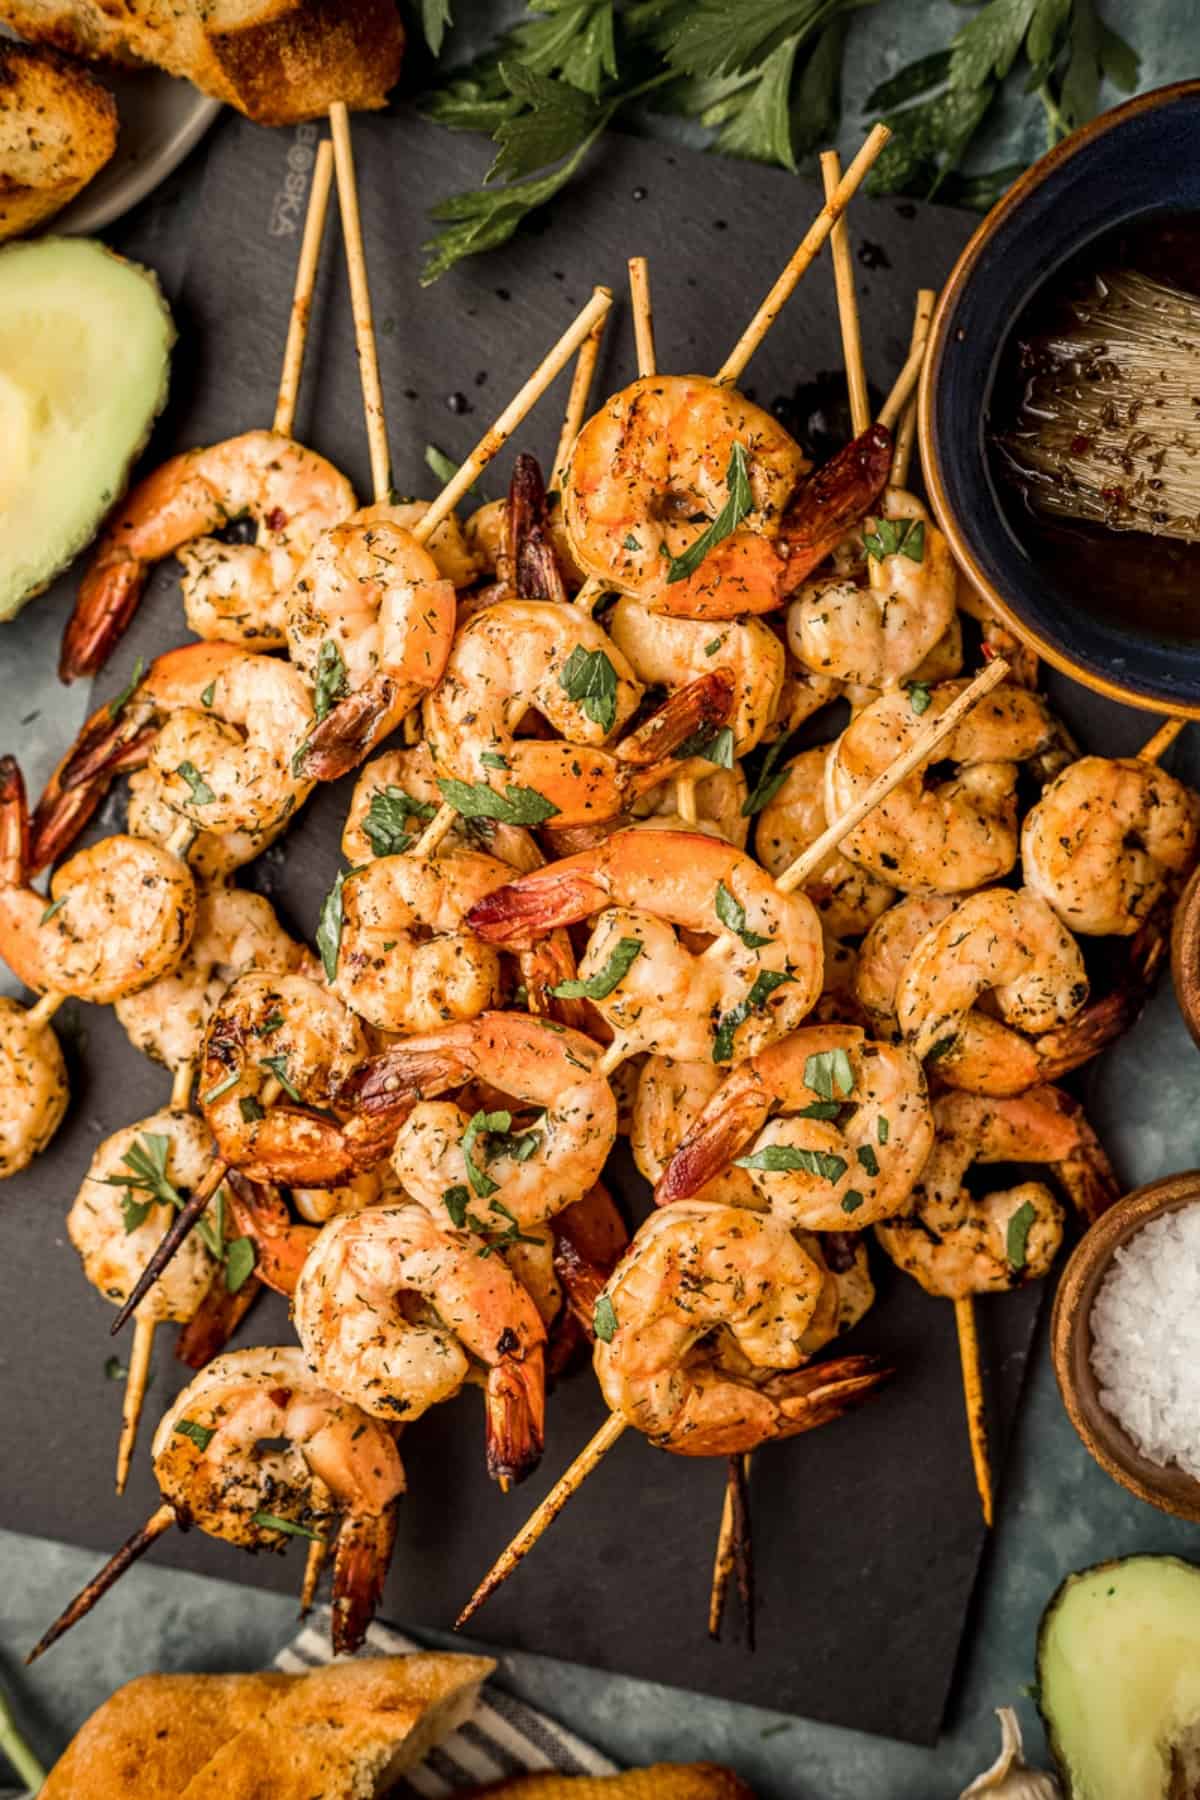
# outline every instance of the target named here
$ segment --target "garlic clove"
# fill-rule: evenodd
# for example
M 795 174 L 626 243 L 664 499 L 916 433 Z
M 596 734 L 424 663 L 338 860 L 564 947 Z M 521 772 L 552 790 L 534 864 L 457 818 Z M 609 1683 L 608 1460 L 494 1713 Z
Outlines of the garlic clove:
M 1042 1771 L 1032 1769 L 1023 1761 L 1023 1743 L 1017 1715 L 1011 1706 L 997 1709 L 1002 1739 L 1000 1754 L 994 1764 L 971 1783 L 960 1795 L 959 1800 L 971 1800 L 975 1797 L 990 1796 L 994 1800 L 1061 1800 L 1061 1788 L 1054 1777 Z

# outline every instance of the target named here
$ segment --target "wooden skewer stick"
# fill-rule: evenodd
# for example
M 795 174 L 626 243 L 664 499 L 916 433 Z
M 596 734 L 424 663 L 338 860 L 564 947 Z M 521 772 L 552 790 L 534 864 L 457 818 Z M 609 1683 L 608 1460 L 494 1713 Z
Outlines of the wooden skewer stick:
M 329 1554 L 330 1538 L 322 1536 L 311 1540 L 308 1547 L 300 1597 L 300 1618 L 306 1617 L 313 1605 L 318 1584 Z M 329 1491 L 317 1476 L 312 1479 L 312 1503 L 316 1506 L 326 1506 L 330 1498 Z
M 905 407 L 897 429 L 889 485 L 898 488 L 906 487 L 916 434 L 917 398 L 913 393 Z M 912 337 L 910 343 L 910 353 L 926 345 L 936 299 L 936 291 L 932 289 L 919 289 L 917 296 Z
M 716 380 L 732 383 L 739 378 L 798 283 L 812 263 L 855 193 L 891 136 L 890 130 L 881 123 L 875 125 L 840 182 L 755 313 L 719 371 Z
M 923 730 L 904 753 L 895 759 L 840 818 L 836 820 L 777 878 L 776 885 L 781 892 L 788 893 L 803 885 L 847 835 L 902 781 L 916 769 L 958 725 L 967 713 L 1009 675 L 1009 665 L 1002 657 L 996 657 L 951 704 L 942 715 Z
M 1165 752 L 1180 734 L 1188 721 L 1181 718 L 1167 719 L 1137 754 L 1138 759 L 1148 763 L 1157 763 Z
M 864 364 L 861 330 L 848 228 L 843 212 L 833 226 L 830 241 L 853 433 L 856 438 L 867 430 L 871 422 L 870 402 Z M 836 151 L 830 150 L 821 154 L 820 165 L 827 202 L 833 200 L 842 177 L 840 159 Z
M 139 1314 L 135 1320 L 135 1331 L 122 1403 L 122 1425 L 117 1454 L 115 1486 L 118 1494 L 124 1493 L 150 1375 L 157 1321 Z M 185 1111 L 189 1108 L 194 1075 L 194 1063 L 189 1059 L 175 1069 L 169 1105 L 172 1110 Z
M 719 1640 L 730 1578 L 737 1568 L 739 1575 L 739 1586 L 745 1609 L 748 1645 L 752 1648 L 754 1635 L 752 1562 L 750 1554 L 748 1484 L 752 1461 L 752 1452 L 729 1457 L 723 1507 L 711 1587 L 708 1628 L 711 1639 Z
M 320 144 L 315 163 L 297 271 L 287 338 L 273 424 L 274 431 L 284 436 L 292 437 L 312 304 L 312 300 L 327 214 L 333 170 L 333 146 L 326 140 Z
M 909 355 L 892 389 L 879 412 L 878 422 L 889 430 L 893 430 L 899 417 L 915 392 L 923 367 L 927 346 L 924 342 L 910 350 Z
M 475 481 L 600 321 L 604 319 L 613 303 L 611 290 L 599 286 L 569 328 L 563 333 L 413 529 L 414 537 L 423 544 Z M 447 803 L 443 803 L 411 850 L 414 856 L 431 856 L 453 825 L 457 812 Z
M 968 1430 L 973 1466 L 985 1525 L 989 1530 L 994 1522 L 993 1491 L 979 1348 L 973 1297 L 968 1295 L 954 1301 L 955 1320 L 959 1347 Z
M 48 992 L 40 997 L 28 1011 L 26 1015 L 27 1022 L 35 1028 L 48 1026 L 54 1015 L 69 996 L 55 992 Z
M 344 102 L 335 102 L 329 113 L 348 272 L 375 501 L 386 501 L 391 485 L 391 467 L 380 375 L 355 173 L 348 109 Z
M 162 1534 L 177 1522 L 172 1506 L 163 1503 L 119 1549 L 69 1604 L 49 1628 L 26 1658 L 26 1664 L 32 1664 L 79 1620 L 88 1614 L 99 1600 L 131 1565 L 142 1556 Z
M 619 1413 L 612 1413 L 581 1452 L 494 1564 L 456 1620 L 455 1629 L 461 1629 L 517 1567 L 542 1534 L 563 1509 L 569 1499 L 627 1428 L 627 1421 Z
M 562 428 L 552 467 L 553 471 L 551 486 L 561 492 L 571 451 L 582 427 L 589 400 L 602 338 L 607 324 L 607 315 L 602 315 L 594 324 L 578 351 Z

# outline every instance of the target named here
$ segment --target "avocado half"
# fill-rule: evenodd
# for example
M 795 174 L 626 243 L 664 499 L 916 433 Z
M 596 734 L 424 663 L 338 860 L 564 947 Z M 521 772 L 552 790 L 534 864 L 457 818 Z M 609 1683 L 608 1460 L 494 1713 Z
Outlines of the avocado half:
M 125 490 L 131 468 L 166 398 L 174 325 L 154 274 L 88 239 L 46 238 L 0 248 L 0 620 L 11 618 L 90 542 L 106 513 Z
M 1052 1751 L 1069 1800 L 1193 1800 L 1200 1795 L 1200 1567 L 1170 1556 L 1140 1555 L 1100 1564 L 1067 1577 L 1047 1606 L 1039 1629 L 1037 1657 L 1040 1708 Z

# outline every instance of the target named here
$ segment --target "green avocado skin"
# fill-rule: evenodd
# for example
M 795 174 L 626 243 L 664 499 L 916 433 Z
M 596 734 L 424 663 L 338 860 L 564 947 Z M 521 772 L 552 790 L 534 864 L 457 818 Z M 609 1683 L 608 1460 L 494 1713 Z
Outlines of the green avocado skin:
M 1182 1572 L 1195 1583 L 1197 1613 L 1200 1617 L 1200 1566 L 1169 1555 L 1142 1554 L 1108 1560 L 1069 1574 L 1057 1588 L 1042 1613 L 1038 1628 L 1036 1652 L 1037 1704 L 1054 1764 L 1064 1791 L 1065 1800 L 1130 1800 L 1120 1770 L 1111 1770 L 1112 1786 L 1107 1785 L 1110 1771 L 1106 1771 L 1104 1793 L 1098 1793 L 1094 1786 L 1085 1791 L 1078 1784 L 1078 1773 L 1073 1769 L 1069 1724 L 1056 1717 L 1047 1690 L 1047 1652 L 1050 1633 L 1069 1597 L 1084 1584 L 1110 1584 L 1131 1566 L 1155 1565 L 1165 1570 Z M 1177 1800 L 1174 1784 L 1169 1792 L 1165 1787 L 1160 1800 Z
M 120 256 L 96 239 L 45 237 L 32 241 L 19 240 L 0 248 L 0 310 L 7 282 L 13 278 L 36 298 L 40 264 L 53 270 L 56 259 L 70 258 L 80 295 L 85 295 L 90 261 L 110 280 L 115 265 L 143 287 L 130 289 L 131 297 L 154 299 L 142 324 L 147 333 L 147 363 L 139 404 L 127 418 L 93 494 L 81 494 L 81 504 L 58 537 L 42 539 L 30 568 L 30 558 L 20 570 L 0 551 L 0 623 L 14 618 L 30 600 L 41 594 L 94 538 L 106 516 L 127 491 L 132 471 L 168 398 L 172 350 L 178 336 L 172 314 L 154 271 Z

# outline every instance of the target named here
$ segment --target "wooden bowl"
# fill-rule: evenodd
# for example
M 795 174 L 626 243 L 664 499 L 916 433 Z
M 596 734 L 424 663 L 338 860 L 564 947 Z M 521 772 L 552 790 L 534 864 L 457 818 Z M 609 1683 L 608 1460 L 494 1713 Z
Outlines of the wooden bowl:
M 1194 1041 L 1200 1048 L 1200 867 L 1189 880 L 1176 906 L 1171 937 L 1171 969 L 1176 998 L 1185 1023 Z
M 1146 1458 L 1100 1401 L 1098 1384 L 1090 1363 L 1092 1340 L 1090 1318 L 1093 1302 L 1117 1249 L 1157 1216 L 1200 1201 L 1200 1169 L 1165 1177 L 1130 1194 L 1094 1223 L 1074 1250 L 1059 1284 L 1051 1322 L 1051 1351 L 1060 1393 L 1072 1423 L 1085 1447 L 1105 1471 L 1126 1489 L 1162 1511 L 1200 1523 L 1200 1481 L 1177 1467 L 1163 1467 Z

